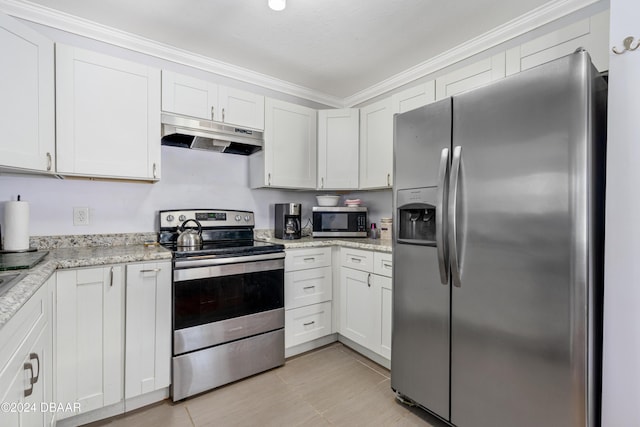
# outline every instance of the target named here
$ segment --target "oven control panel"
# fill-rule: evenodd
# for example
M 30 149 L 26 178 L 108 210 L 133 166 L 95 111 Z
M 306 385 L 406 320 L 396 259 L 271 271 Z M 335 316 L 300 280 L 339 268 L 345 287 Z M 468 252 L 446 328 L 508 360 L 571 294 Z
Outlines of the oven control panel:
M 254 213 L 249 211 L 215 210 L 197 209 L 199 210 L 175 210 L 159 211 L 161 229 L 172 228 L 177 228 L 186 221 L 194 219 L 198 221 L 204 227 L 232 227 L 234 226 L 251 227 L 255 226 Z M 187 226 L 192 228 L 196 224 L 192 222 Z

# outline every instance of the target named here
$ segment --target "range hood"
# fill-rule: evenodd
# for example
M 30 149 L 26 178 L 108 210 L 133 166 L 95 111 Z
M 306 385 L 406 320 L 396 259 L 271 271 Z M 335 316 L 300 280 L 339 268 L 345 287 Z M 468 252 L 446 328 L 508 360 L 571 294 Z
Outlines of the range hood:
M 162 113 L 161 117 L 162 127 L 162 145 L 204 150 L 243 155 L 249 155 L 263 149 L 263 132 L 254 130 L 240 128 L 225 124 L 178 115 Z

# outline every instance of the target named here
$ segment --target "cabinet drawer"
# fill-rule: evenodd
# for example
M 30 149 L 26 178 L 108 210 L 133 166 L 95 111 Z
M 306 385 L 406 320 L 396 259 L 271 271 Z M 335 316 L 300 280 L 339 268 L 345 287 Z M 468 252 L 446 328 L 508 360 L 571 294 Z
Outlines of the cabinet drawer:
M 332 270 L 330 266 L 318 268 L 285 273 L 285 309 L 295 308 L 332 300 Z
M 342 266 L 351 268 L 363 271 L 373 272 L 374 258 L 374 252 L 357 249 L 341 248 L 341 258 Z
M 285 311 L 285 348 L 287 348 L 331 334 L 331 320 L 332 316 L 331 307 L 331 301 L 322 303 L 298 308 Z
M 374 252 L 374 273 L 380 275 L 388 277 L 392 277 L 392 253 Z
M 299 249 L 286 250 L 285 263 L 285 271 L 287 272 L 321 267 L 330 266 L 331 264 L 331 247 L 323 247 L 319 248 Z

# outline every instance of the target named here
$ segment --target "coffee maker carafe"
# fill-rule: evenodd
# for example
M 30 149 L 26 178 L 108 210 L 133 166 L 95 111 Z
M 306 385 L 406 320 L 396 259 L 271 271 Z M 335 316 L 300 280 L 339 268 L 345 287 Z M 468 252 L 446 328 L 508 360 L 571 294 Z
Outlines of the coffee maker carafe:
M 287 203 L 285 204 L 275 204 L 275 219 L 274 236 L 277 238 L 286 240 L 297 239 L 301 238 L 301 203 Z

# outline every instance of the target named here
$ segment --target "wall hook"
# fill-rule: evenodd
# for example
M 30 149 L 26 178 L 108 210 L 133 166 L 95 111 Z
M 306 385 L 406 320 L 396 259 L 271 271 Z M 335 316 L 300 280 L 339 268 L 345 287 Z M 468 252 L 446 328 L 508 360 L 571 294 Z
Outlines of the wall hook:
M 618 51 L 615 46 L 611 50 L 616 54 L 622 54 L 626 51 L 633 51 L 639 48 L 640 46 L 640 42 L 639 40 L 633 48 L 632 45 L 634 41 L 634 37 L 629 36 L 631 37 L 627 37 L 623 40 L 623 44 L 624 48 L 622 51 Z

